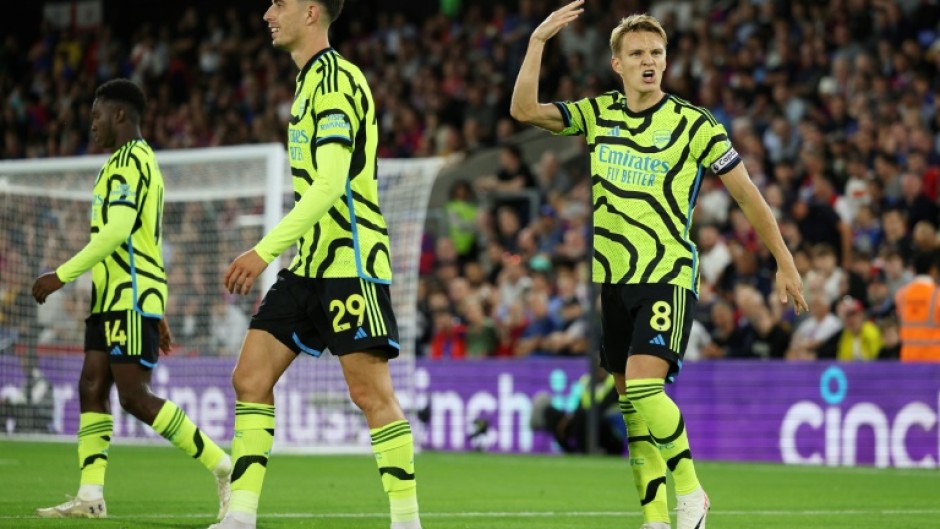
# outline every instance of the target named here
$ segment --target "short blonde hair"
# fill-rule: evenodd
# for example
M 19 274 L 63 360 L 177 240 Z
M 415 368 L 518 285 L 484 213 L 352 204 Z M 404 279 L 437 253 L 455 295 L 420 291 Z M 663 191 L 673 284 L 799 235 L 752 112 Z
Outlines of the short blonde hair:
M 666 33 L 658 20 L 654 17 L 644 13 L 631 15 L 622 19 L 618 25 L 613 29 L 610 39 L 610 47 L 613 55 L 617 55 L 624 35 L 633 32 L 650 32 L 658 34 L 663 39 L 664 45 L 668 45 L 668 41 Z

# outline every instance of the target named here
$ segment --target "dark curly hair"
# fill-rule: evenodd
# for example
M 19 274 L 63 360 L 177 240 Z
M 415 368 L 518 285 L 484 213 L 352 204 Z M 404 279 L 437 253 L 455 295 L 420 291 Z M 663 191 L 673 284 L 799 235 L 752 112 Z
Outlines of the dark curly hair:
M 142 90 L 138 85 L 127 79 L 115 79 L 102 84 L 96 91 L 95 98 L 125 104 L 135 111 L 138 118 L 143 115 L 146 104 L 146 98 Z

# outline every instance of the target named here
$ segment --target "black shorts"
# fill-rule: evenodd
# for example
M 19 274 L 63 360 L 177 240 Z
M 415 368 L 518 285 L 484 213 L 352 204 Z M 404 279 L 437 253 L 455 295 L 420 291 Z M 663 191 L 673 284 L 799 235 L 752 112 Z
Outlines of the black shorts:
M 603 284 L 601 294 L 603 338 L 601 348 L 601 364 L 609 373 L 624 373 L 628 356 L 636 354 L 647 354 L 662 358 L 671 364 L 667 379 L 670 383 L 679 372 L 688 342 L 697 300 L 692 291 L 669 284 L 645 284 L 639 285 Z
M 94 313 L 85 320 L 85 351 L 102 351 L 108 354 L 111 363 L 138 363 L 148 368 L 154 367 L 159 360 L 159 319 L 144 316 L 133 310 Z
M 338 356 L 354 352 L 374 352 L 389 358 L 397 357 L 400 349 L 397 324 L 392 307 L 388 285 L 375 283 L 358 278 L 303 278 L 283 268 L 278 274 L 278 279 L 265 296 L 261 305 L 251 321 L 250 328 L 268 332 L 296 353 L 304 352 L 318 358 L 327 347 L 331 353 Z

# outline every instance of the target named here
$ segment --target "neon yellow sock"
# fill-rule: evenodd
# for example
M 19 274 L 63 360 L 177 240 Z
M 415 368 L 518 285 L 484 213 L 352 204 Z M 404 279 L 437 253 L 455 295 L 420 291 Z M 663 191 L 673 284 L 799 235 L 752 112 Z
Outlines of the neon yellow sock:
M 666 466 L 659 449 L 654 442 L 644 421 L 625 395 L 620 395 L 619 400 L 620 407 L 627 430 L 629 454 L 629 460 L 645 522 L 661 522 L 670 523 L 666 485 Z
M 259 499 L 267 466 L 274 440 L 275 407 L 267 404 L 236 402 L 234 434 L 232 445 L 233 470 L 231 480 L 232 493 L 229 511 L 247 513 L 253 515 L 257 513 Z
M 152 426 L 154 430 L 173 444 L 198 461 L 212 472 L 224 456 L 224 451 L 211 439 L 200 431 L 183 410 L 167 399 L 155 418 Z
M 414 467 L 414 443 L 409 423 L 403 419 L 378 428 L 370 430 L 373 449 L 384 489 L 389 497 L 392 523 L 418 520 L 418 508 Z
M 664 391 L 664 381 L 660 379 L 639 379 L 628 381 L 626 395 L 646 424 L 653 439 L 659 446 L 662 456 L 673 476 L 677 495 L 681 495 L 696 491 L 700 486 L 695 470 L 683 418 L 678 406 Z
M 93 412 L 85 412 L 80 414 L 80 424 L 78 434 L 78 456 L 81 473 L 80 485 L 104 485 L 106 471 L 108 463 L 108 454 L 113 427 L 113 415 Z

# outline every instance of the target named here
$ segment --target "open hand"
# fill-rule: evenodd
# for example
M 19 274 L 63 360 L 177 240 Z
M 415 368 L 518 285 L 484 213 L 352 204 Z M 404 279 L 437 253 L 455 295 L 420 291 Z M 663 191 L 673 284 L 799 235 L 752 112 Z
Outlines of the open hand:
M 534 31 L 531 38 L 545 42 L 554 36 L 562 29 L 577 18 L 583 11 L 583 7 L 584 0 L 575 0 L 550 14 Z
M 781 303 L 786 304 L 791 296 L 793 300 L 796 314 L 809 311 L 808 306 L 803 296 L 803 287 L 802 280 L 796 268 L 782 268 L 777 271 L 776 278 L 776 286 L 778 297 Z
M 235 293 L 245 295 L 250 291 L 255 281 L 265 269 L 268 264 L 260 257 L 256 251 L 252 249 L 242 254 L 232 262 L 226 271 L 223 278 L 223 283 L 226 289 L 230 293 Z

